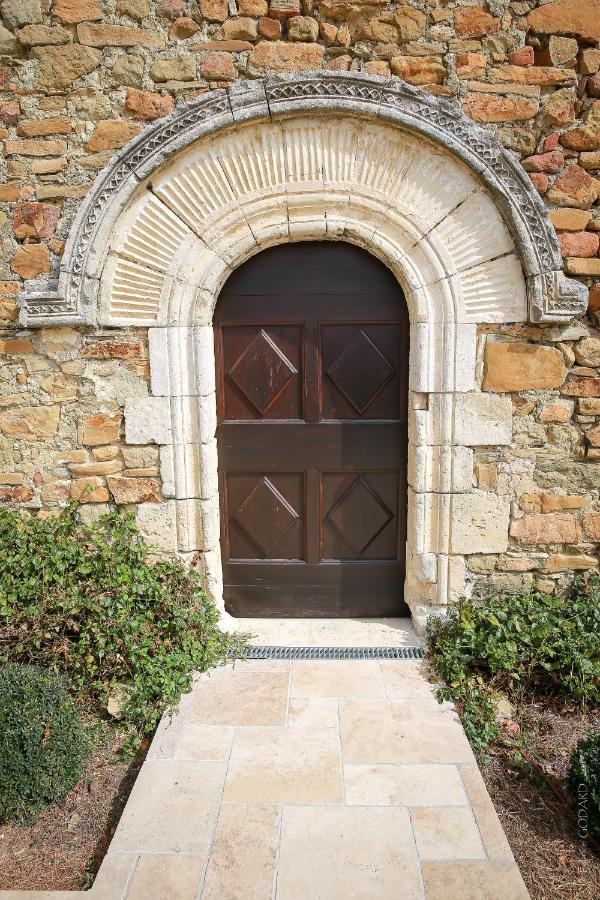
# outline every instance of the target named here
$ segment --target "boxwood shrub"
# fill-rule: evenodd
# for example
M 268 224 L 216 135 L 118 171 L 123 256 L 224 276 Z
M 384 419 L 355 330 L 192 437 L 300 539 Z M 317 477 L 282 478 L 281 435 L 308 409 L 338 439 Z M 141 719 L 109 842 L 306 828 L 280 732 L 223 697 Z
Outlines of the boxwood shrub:
M 589 834 L 600 838 L 600 732 L 590 732 L 587 738 L 579 741 L 572 753 L 567 781 L 568 787 L 578 814 L 578 829 L 581 836 L 586 838 Z
M 62 678 L 32 666 L 13 664 L 0 667 L 0 822 L 12 819 L 31 819 L 49 804 L 61 800 L 78 781 L 82 774 L 89 745 L 79 714 Z

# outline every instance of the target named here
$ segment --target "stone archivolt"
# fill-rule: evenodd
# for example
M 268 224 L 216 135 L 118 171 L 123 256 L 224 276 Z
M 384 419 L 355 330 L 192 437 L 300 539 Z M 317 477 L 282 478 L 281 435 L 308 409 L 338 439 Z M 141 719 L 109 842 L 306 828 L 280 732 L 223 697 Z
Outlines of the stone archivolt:
M 460 322 L 520 321 L 527 317 L 525 282 L 512 239 L 491 199 L 467 168 L 432 144 L 388 125 L 337 116 L 297 116 L 274 122 L 249 124 L 205 140 L 162 169 L 126 210 L 110 248 L 113 254 L 102 295 L 99 319 L 106 324 L 211 323 L 215 289 L 240 261 L 263 247 L 286 240 L 314 238 L 351 240 L 377 253 L 397 275 L 409 298 L 413 322 L 451 318 Z M 426 295 L 435 284 L 446 286 L 453 299 L 449 307 L 433 298 L 425 309 Z
M 96 322 L 98 285 L 110 236 L 124 209 L 147 179 L 165 181 L 161 168 L 186 148 L 212 168 L 215 193 L 204 196 L 207 206 L 194 220 L 184 219 L 191 228 L 203 227 L 207 209 L 214 211 L 206 226 L 227 232 L 228 218 L 243 218 L 242 205 L 260 203 L 251 190 L 262 190 L 265 204 L 276 202 L 277 194 L 310 193 L 311 189 L 322 195 L 352 190 L 377 207 L 403 215 L 402 204 L 394 206 L 382 180 L 369 170 L 381 159 L 396 189 L 403 159 L 415 143 L 419 152 L 402 181 L 404 191 L 413 191 L 413 207 L 407 220 L 427 225 L 442 199 L 471 177 L 472 188 L 456 196 L 457 205 L 479 187 L 482 197 L 488 192 L 510 231 L 526 282 L 529 318 L 537 322 L 564 321 L 584 312 L 586 299 L 584 286 L 564 278 L 560 252 L 543 203 L 517 161 L 485 130 L 476 125 L 453 106 L 410 85 L 362 75 L 320 74 L 269 78 L 263 82 L 236 83 L 228 93 L 216 91 L 175 112 L 134 139 L 99 176 L 95 186 L 79 209 L 64 256 L 58 285 L 29 283 L 23 297 L 23 323 L 32 326 L 57 320 Z M 325 114 L 327 129 L 313 128 L 313 146 L 305 131 L 292 141 L 294 126 L 285 120 L 304 114 Z M 303 214 L 293 207 L 289 227 L 280 208 L 277 223 L 292 239 Z M 270 123 L 259 138 L 257 124 L 249 146 L 241 137 L 243 123 Z M 310 152 L 331 161 L 330 172 L 310 170 Z M 159 285 L 153 265 L 146 274 L 148 295 L 155 302 Z M 129 283 L 135 270 L 124 268 L 118 292 L 133 294 Z M 235 259 L 236 263 L 262 246 L 253 240 Z M 422 172 L 445 186 L 441 193 L 427 187 Z M 378 123 L 382 133 L 369 144 L 368 137 L 377 127 L 365 128 L 365 119 Z M 235 157 L 217 145 L 236 143 L 242 147 Z M 469 231 L 469 243 L 475 253 L 474 238 L 483 225 L 479 215 L 476 228 Z M 342 113 L 346 124 L 334 128 L 333 115 Z M 475 280 L 470 293 L 483 298 L 482 288 Z M 494 318 L 490 310 L 481 321 L 504 320 L 502 312 Z M 385 160 L 378 140 L 395 154 Z M 241 188 L 240 203 L 236 208 L 230 195 Z M 486 293 L 495 276 L 488 265 Z M 210 247 L 210 236 L 205 230 L 198 236 Z M 324 237 L 351 236 L 325 230 Z M 408 240 L 419 241 L 424 236 L 409 232 Z M 264 220 L 254 225 L 259 233 L 267 227 Z M 248 163 L 254 158 L 254 170 L 243 164 L 249 150 Z M 485 296 L 484 304 L 494 307 L 493 298 Z M 284 131 L 288 142 L 284 149 L 280 136 Z M 309 165 L 306 173 L 297 167 L 301 162 Z M 418 203 L 434 201 L 429 210 Z M 320 196 L 331 207 L 332 196 Z M 202 199 L 202 178 L 196 183 Z M 516 319 L 516 308 L 507 313 Z

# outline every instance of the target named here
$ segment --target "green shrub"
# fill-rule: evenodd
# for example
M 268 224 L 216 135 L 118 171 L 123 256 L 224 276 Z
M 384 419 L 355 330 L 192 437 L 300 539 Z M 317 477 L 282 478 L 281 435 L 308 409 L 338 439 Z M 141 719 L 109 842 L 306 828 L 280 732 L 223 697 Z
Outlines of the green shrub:
M 182 693 L 191 688 L 193 670 L 204 670 L 236 651 L 239 641 L 218 631 L 218 612 L 202 593 L 199 576 L 174 559 L 149 560 L 148 548 L 137 529 L 132 514 L 112 512 L 90 525 L 82 524 L 75 506 L 70 506 L 57 517 L 44 519 L 0 509 L 0 659 L 29 663 L 66 673 L 74 690 L 105 704 L 110 695 L 125 697 L 121 723 L 142 733 L 151 731 L 165 709 L 177 703 Z
M 551 595 L 535 589 L 523 594 L 461 600 L 444 619 L 431 618 L 428 627 L 429 654 L 435 672 L 445 684 L 440 695 L 459 704 L 467 734 L 475 747 L 482 747 L 497 736 L 492 693 L 501 690 L 509 695 L 556 694 L 583 704 L 600 702 L 600 581 L 596 575 L 585 579 L 577 578 L 567 597 Z
M 587 738 L 579 741 L 572 754 L 567 781 L 568 787 L 578 812 L 579 833 L 585 836 L 589 834 L 600 837 L 600 732 L 590 732 Z
M 62 679 L 32 666 L 12 664 L 0 668 L 0 822 L 14 818 L 31 819 L 48 805 L 62 799 L 80 778 L 89 746 L 79 715 Z

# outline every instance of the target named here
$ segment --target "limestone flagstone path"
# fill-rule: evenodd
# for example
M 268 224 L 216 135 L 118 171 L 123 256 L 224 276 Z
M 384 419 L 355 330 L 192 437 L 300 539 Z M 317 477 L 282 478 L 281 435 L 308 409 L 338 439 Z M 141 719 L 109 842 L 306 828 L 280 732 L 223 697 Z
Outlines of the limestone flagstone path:
M 380 900 L 456 900 L 526 900 L 528 895 L 458 718 L 450 704 L 439 704 L 418 660 L 288 660 L 256 659 L 216 669 L 196 677 L 193 691 L 183 698 L 177 715 L 161 723 L 91 892 L 2 892 L 2 900 L 37 897 L 52 900 L 86 896 L 94 900 Z M 357 625 L 362 646 L 381 638 L 385 624 Z M 415 643 L 409 629 L 392 628 L 389 643 Z M 314 624 L 326 640 L 332 626 Z M 263 628 L 260 643 L 267 643 L 272 624 Z

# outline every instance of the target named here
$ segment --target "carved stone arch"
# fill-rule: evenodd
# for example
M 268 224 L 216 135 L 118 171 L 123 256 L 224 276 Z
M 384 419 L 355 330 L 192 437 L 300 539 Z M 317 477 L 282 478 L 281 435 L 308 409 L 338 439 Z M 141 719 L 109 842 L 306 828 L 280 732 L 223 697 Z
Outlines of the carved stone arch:
M 217 603 L 222 603 L 212 314 L 222 283 L 241 262 L 267 246 L 291 240 L 346 240 L 363 246 L 391 268 L 403 287 L 411 318 L 408 540 L 406 597 L 417 623 L 464 590 L 465 554 L 503 552 L 508 545 L 509 501 L 473 488 L 473 446 L 503 446 L 511 441 L 511 400 L 479 390 L 476 374 L 476 329 L 481 322 L 564 322 L 585 311 L 585 287 L 564 277 L 557 241 L 543 204 L 520 165 L 490 134 L 465 117 L 455 106 L 399 81 L 345 73 L 314 74 L 235 84 L 228 93 L 216 90 L 147 129 L 114 157 L 84 201 L 72 227 L 57 283 L 29 282 L 22 298 L 23 325 L 82 324 L 116 327 L 133 325 L 149 327 L 151 396 L 126 403 L 126 442 L 160 444 L 164 503 L 138 506 L 137 519 L 169 549 L 202 558 L 207 590 Z
M 148 128 L 122 150 L 100 174 L 79 210 L 70 233 L 57 281 L 31 281 L 22 295 L 22 324 L 31 326 L 65 322 L 97 322 L 98 284 L 110 235 L 124 209 L 141 186 L 177 154 L 202 140 L 249 122 L 277 122 L 303 113 L 341 115 L 383 123 L 402 131 L 423 136 L 465 164 L 491 196 L 510 232 L 526 279 L 529 320 L 537 322 L 563 322 L 585 311 L 586 293 L 582 284 L 564 277 L 558 244 L 543 203 L 516 158 L 503 148 L 493 135 L 466 117 L 456 106 L 400 81 L 350 73 L 318 73 L 305 75 L 267 78 L 262 82 L 237 83 L 228 91 L 215 91 L 185 106 Z

